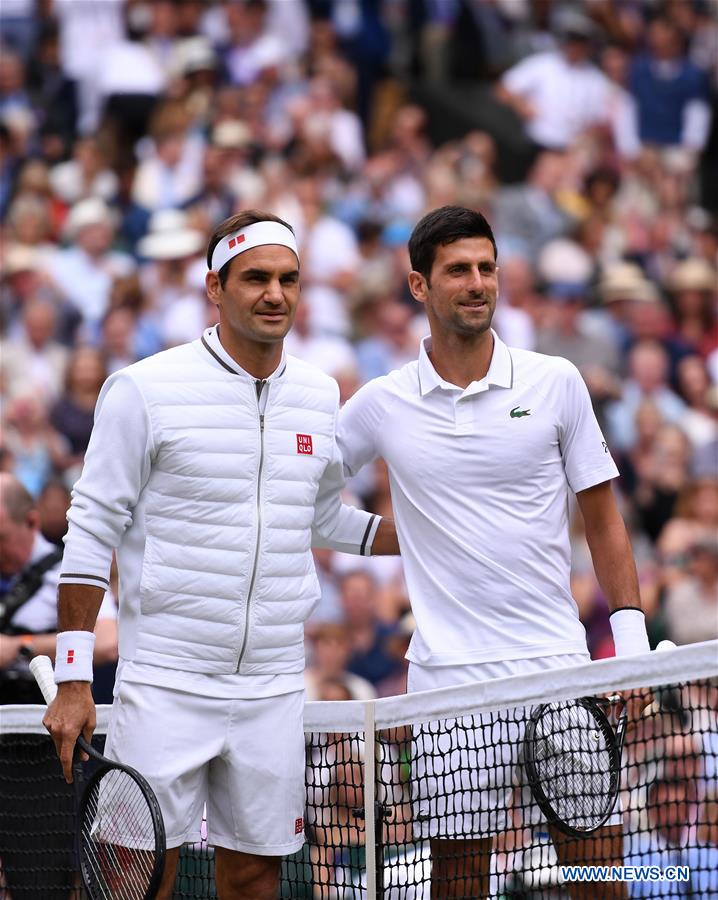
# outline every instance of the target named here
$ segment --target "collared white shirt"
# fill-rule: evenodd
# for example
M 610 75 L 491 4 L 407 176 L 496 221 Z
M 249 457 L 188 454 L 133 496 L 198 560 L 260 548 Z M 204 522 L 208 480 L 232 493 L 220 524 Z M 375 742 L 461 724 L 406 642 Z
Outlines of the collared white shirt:
M 13 628 L 36 634 L 51 633 L 57 631 L 57 594 L 61 565 L 60 560 L 44 574 L 41 586 L 17 611 L 10 621 Z M 49 542 L 38 532 L 35 536 L 31 554 L 26 566 L 34 565 L 57 548 Z M 114 597 L 109 590 L 104 595 L 97 619 L 108 618 L 116 619 L 116 607 Z
M 568 146 L 578 134 L 595 124 L 608 121 L 611 98 L 611 86 L 605 75 L 590 62 L 571 64 L 561 52 L 551 51 L 532 55 L 520 61 L 503 75 L 502 82 L 507 90 L 528 100 L 536 110 L 536 114 L 527 124 L 527 131 L 531 138 L 543 146 L 560 148 Z
M 619 475 L 595 418 L 587 390 L 578 370 L 568 360 L 508 347 L 494 333 L 494 349 L 487 376 L 463 389 L 442 380 L 431 363 L 429 338 L 424 338 L 418 360 L 364 386 L 347 402 L 340 416 L 338 440 L 348 475 L 379 456 L 388 463 L 394 511 L 407 584 L 417 627 L 407 657 L 421 665 L 440 666 L 586 652 L 585 633 L 571 594 L 568 496 Z

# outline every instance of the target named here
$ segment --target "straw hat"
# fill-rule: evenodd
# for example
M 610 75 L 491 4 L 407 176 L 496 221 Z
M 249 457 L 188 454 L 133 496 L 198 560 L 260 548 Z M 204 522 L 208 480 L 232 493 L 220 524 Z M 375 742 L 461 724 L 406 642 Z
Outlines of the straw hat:
M 556 238 L 546 243 L 540 251 L 537 261 L 537 273 L 551 294 L 557 297 L 572 297 L 584 295 L 592 276 L 594 264 L 589 254 L 577 242 L 564 238 Z
M 238 119 L 220 121 L 212 130 L 210 140 L 212 145 L 222 149 L 241 149 L 246 147 L 252 143 L 252 132 L 250 127 L 244 122 Z
M 79 201 L 73 205 L 69 213 L 64 226 L 65 235 L 71 240 L 77 237 L 80 231 L 89 226 L 101 224 L 111 228 L 115 227 L 115 218 L 113 212 L 101 198 L 92 196 Z
M 713 291 L 718 289 L 718 273 L 706 260 L 699 258 L 689 258 L 677 265 L 669 280 L 670 290 L 677 291 L 689 290 L 694 291 Z
M 195 256 L 205 245 L 205 238 L 203 232 L 190 227 L 186 214 L 179 210 L 173 209 L 157 211 L 151 216 L 148 234 L 138 242 L 137 248 L 139 255 L 147 259 L 162 260 L 174 260 Z
M 604 303 L 608 303 L 621 300 L 627 300 L 652 302 L 658 299 L 658 293 L 655 287 L 644 275 L 640 267 L 634 263 L 620 261 L 607 266 L 602 279 L 598 286 L 598 292 Z
M 178 42 L 175 48 L 174 58 L 173 62 L 177 71 L 185 75 L 200 71 L 211 71 L 217 68 L 217 56 L 209 40 L 201 35 L 191 37 L 186 38 Z

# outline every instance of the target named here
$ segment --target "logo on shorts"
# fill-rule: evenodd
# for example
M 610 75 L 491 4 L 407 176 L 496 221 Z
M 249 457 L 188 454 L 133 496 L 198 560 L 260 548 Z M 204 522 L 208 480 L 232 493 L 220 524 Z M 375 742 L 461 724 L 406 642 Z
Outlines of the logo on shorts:
M 71 649 L 67 651 L 67 655 L 66 664 L 70 664 L 74 663 L 74 651 L 75 650 Z
M 312 436 L 310 435 L 296 433 L 297 445 L 297 454 L 312 455 L 313 451 Z
M 510 418 L 518 418 L 530 415 L 531 413 L 530 409 L 522 410 L 518 406 L 513 408 L 510 412 Z
M 298 817 L 295 821 L 295 834 L 302 834 L 304 827 L 303 817 Z
M 236 237 L 232 238 L 228 243 L 228 248 L 231 249 L 245 241 L 246 237 L 244 234 L 241 234 Z

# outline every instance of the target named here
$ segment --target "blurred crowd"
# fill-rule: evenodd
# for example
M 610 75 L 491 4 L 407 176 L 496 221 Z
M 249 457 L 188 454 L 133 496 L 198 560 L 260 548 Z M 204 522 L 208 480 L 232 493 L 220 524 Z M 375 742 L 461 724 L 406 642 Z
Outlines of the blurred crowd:
M 206 241 L 217 222 L 245 207 L 269 210 L 293 224 L 301 248 L 303 300 L 286 348 L 336 377 L 344 400 L 363 383 L 414 359 L 427 324 L 406 286 L 407 240 L 415 222 L 430 208 L 453 203 L 479 208 L 494 226 L 499 250 L 500 289 L 495 328 L 508 344 L 572 359 L 585 378 L 609 446 L 622 473 L 617 489 L 631 531 L 652 641 L 695 642 L 718 636 L 718 11 L 709 0 L 554 0 L 2 0 L 0 68 L 0 394 L 2 401 L 0 470 L 14 473 L 38 501 L 43 533 L 52 543 L 61 541 L 67 504 L 87 446 L 98 392 L 107 374 L 161 349 L 197 338 L 216 315 L 204 292 Z M 323 596 L 307 627 L 309 699 L 370 698 L 404 691 L 405 653 L 413 626 L 399 559 L 361 559 L 316 551 Z M 579 516 L 574 515 L 574 593 L 594 658 L 613 655 L 607 608 L 594 576 Z M 379 465 L 350 481 L 346 499 L 381 513 L 392 509 L 386 470 Z M 447 136 L 443 101 L 454 100 L 454 133 Z

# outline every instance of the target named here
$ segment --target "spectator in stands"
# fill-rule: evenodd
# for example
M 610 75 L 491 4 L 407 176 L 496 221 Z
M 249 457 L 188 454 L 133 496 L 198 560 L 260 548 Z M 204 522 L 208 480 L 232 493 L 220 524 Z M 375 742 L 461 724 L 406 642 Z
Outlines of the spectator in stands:
M 694 449 L 706 446 L 718 438 L 718 426 L 711 403 L 710 384 L 710 377 L 704 360 L 697 355 L 684 357 L 679 363 L 677 369 L 677 380 L 678 392 L 686 404 L 686 409 L 681 419 L 681 426 L 687 435 Z
M 40 532 L 40 516 L 32 498 L 18 480 L 7 474 L 0 474 L 0 704 L 45 703 L 29 668 L 29 660 L 40 654 L 54 658 L 57 627 L 57 606 L 56 599 L 62 549 L 48 542 Z M 3 736 L 3 778 L 0 787 L 0 797 L 5 835 L 1 863 L 6 886 L 14 897 L 41 896 L 50 900 L 65 900 L 73 883 L 72 835 L 65 825 L 73 807 L 72 790 L 64 786 L 59 774 L 58 761 L 47 754 L 47 742 L 43 736 Z M 100 665 L 117 660 L 116 610 L 113 598 L 106 593 L 95 631 L 94 664 Z M 28 781 L 19 793 L 13 786 L 14 780 L 25 778 L 22 773 L 30 758 L 35 762 L 35 773 L 42 764 L 42 776 Z M 26 810 L 42 803 L 43 827 L 30 826 Z M 48 806 L 45 786 L 50 778 L 58 785 L 56 800 Z M 42 851 L 43 867 L 34 867 L 29 854 Z M 49 829 L 53 836 L 49 846 L 44 829 Z M 13 755 L 12 744 L 18 744 L 18 751 Z
M 28 61 L 28 85 L 33 106 L 41 113 L 39 138 L 43 154 L 50 162 L 65 157 L 70 150 L 76 136 L 77 116 L 77 93 L 75 83 L 63 72 L 60 59 L 59 30 L 56 21 L 46 20 L 41 23 L 36 51 Z
M 112 201 L 118 191 L 118 177 L 104 158 L 98 138 L 94 136 L 86 136 L 77 140 L 74 145 L 71 159 L 57 164 L 51 169 L 50 180 L 54 194 L 69 206 L 89 197 L 98 197 L 108 203 Z
M 377 585 L 373 576 L 366 570 L 354 570 L 346 573 L 342 578 L 340 584 L 340 598 L 344 616 L 344 621 L 351 638 L 351 653 L 347 666 L 349 671 L 360 676 L 373 685 L 397 671 L 401 666 L 387 652 L 384 641 L 386 637 L 391 631 L 391 627 L 380 622 L 377 615 Z
M 632 304 L 653 303 L 659 299 L 656 289 L 636 263 L 620 261 L 605 266 L 597 286 L 598 299 L 602 302 L 602 309 L 592 312 L 593 317 L 601 322 L 604 330 L 618 351 L 629 345 L 631 338 L 629 319 L 629 311 Z
M 274 68 L 291 61 L 291 52 L 286 52 L 291 48 L 283 46 L 279 36 L 271 30 L 267 0 L 246 0 L 246 2 L 228 4 L 226 8 L 227 24 L 229 32 L 229 41 L 223 52 L 223 58 L 225 69 L 231 83 L 240 86 L 248 86 L 258 80 L 264 70 Z
M 680 338 L 705 358 L 718 347 L 718 323 L 716 317 L 716 303 L 718 299 L 718 271 L 705 260 L 698 258 L 690 258 L 678 264 L 671 274 L 669 281 L 670 296 L 677 333 Z
M 74 470 L 71 477 L 77 477 L 82 464 L 83 457 L 88 445 L 93 423 L 95 405 L 102 385 L 108 373 L 102 356 L 99 351 L 90 346 L 78 346 L 73 350 L 67 365 L 62 393 L 51 408 L 49 414 L 50 425 L 67 441 L 69 457 L 66 461 L 67 468 Z
M 660 426 L 645 461 L 645 466 L 636 473 L 637 479 L 633 496 L 635 506 L 642 529 L 652 541 L 656 541 L 665 525 L 673 516 L 678 497 L 689 481 L 690 444 L 683 431 L 677 426 L 666 423 Z
M 415 628 L 415 621 L 411 612 L 405 612 L 396 622 L 384 639 L 385 650 L 390 657 L 396 660 L 398 667 L 397 671 L 383 679 L 376 685 L 376 692 L 379 697 L 400 696 L 407 692 L 407 680 L 409 664 L 406 656 Z
M 177 209 L 164 209 L 155 212 L 150 220 L 148 234 L 138 242 L 137 251 L 145 261 L 140 272 L 140 281 L 142 288 L 151 301 L 158 318 L 158 324 L 165 346 L 173 346 L 192 339 L 208 325 L 208 307 L 202 279 L 205 271 L 204 263 L 198 259 L 205 242 L 204 234 L 193 226 L 187 214 Z
M 670 423 L 678 423 L 685 410 L 685 404 L 668 385 L 669 365 L 668 356 L 663 346 L 656 341 L 650 340 L 641 340 L 632 347 L 628 359 L 628 378 L 624 384 L 621 398 L 608 406 L 606 413 L 609 437 L 612 446 L 618 451 L 626 451 L 634 445 L 636 438 L 636 414 L 642 402 L 647 399 L 651 400 L 657 408 L 663 420 Z
M 62 546 L 62 540 L 67 531 L 67 520 L 66 515 L 70 505 L 71 493 L 65 482 L 59 479 L 51 479 L 45 485 L 37 501 L 37 507 L 40 523 L 40 531 L 42 535 L 48 542 L 57 546 Z
M 55 339 L 57 327 L 56 309 L 52 303 L 39 297 L 26 302 L 21 311 L 21 321 L 22 333 L 11 342 L 0 341 L 0 372 L 4 390 L 10 398 L 26 392 L 50 399 L 57 396 L 61 388 L 68 359 L 68 350 Z
M 298 238 L 303 255 L 303 300 L 310 305 L 311 319 L 318 331 L 345 336 L 349 334 L 349 319 L 344 304 L 344 296 L 353 286 L 360 260 L 356 237 L 350 228 L 324 210 L 321 181 L 315 177 L 306 177 L 297 183 L 296 192 L 301 205 L 301 224 L 298 229 Z
M 689 546 L 685 568 L 685 577 L 669 586 L 665 594 L 664 611 L 668 636 L 677 644 L 685 644 L 718 638 L 718 538 L 712 536 Z
M 134 261 L 129 255 L 112 250 L 115 228 L 114 216 L 104 201 L 96 197 L 90 197 L 80 201 L 71 208 L 66 224 L 66 234 L 71 243 L 67 248 L 58 250 L 47 260 L 46 269 L 64 298 L 73 306 L 81 321 L 83 334 L 86 340 L 93 341 L 97 339 L 100 322 L 107 309 L 113 277 L 129 275 L 135 267 Z
M 55 473 L 63 470 L 67 457 L 67 446 L 64 440 L 49 424 L 47 410 L 41 397 L 33 394 L 23 394 L 16 397 L 9 402 L 5 414 L 4 444 L 11 454 L 13 459 L 12 470 L 33 497 L 37 497 L 49 478 Z
M 332 767 L 328 789 L 327 804 L 319 809 L 316 821 L 309 823 L 310 856 L 314 889 L 312 896 L 321 898 L 324 893 L 324 885 L 336 884 L 349 890 L 360 876 L 365 863 L 363 844 L 363 825 L 354 811 L 364 806 L 363 768 L 359 760 L 337 762 Z M 342 699 L 334 695 L 331 699 Z
M 185 108 L 179 101 L 167 100 L 160 103 L 153 112 L 150 129 L 152 140 L 151 149 L 137 167 L 132 188 L 132 199 L 141 207 L 152 212 L 185 205 L 200 193 L 204 141 L 202 137 L 189 131 L 191 122 Z
M 683 38 L 675 24 L 666 17 L 658 15 L 647 28 L 647 53 L 638 56 L 632 63 L 628 84 L 637 104 L 639 133 L 641 142 L 668 149 L 680 148 L 690 153 L 689 160 L 705 146 L 710 126 L 710 112 L 708 104 L 708 86 L 706 74 L 686 57 Z
M 575 9 L 568 9 L 562 15 L 557 30 L 561 40 L 560 49 L 539 53 L 523 59 L 505 73 L 498 85 L 497 92 L 499 99 L 513 107 L 525 123 L 526 131 L 538 148 L 558 150 L 567 149 L 583 131 L 608 122 L 611 89 L 607 78 L 590 60 L 596 27 L 589 17 Z
M 679 494 L 673 510 L 673 516 L 664 526 L 658 538 L 656 545 L 662 565 L 664 583 L 669 586 L 684 577 L 684 568 L 690 547 L 714 535 L 718 529 L 718 482 L 715 469 L 709 477 L 687 482 Z
M 709 897 L 718 892 L 718 847 L 700 846 L 693 840 L 687 841 L 687 834 L 695 825 L 698 800 L 695 780 L 686 778 L 668 778 L 660 777 L 649 785 L 647 806 L 650 830 L 631 837 L 627 842 L 625 864 L 635 866 L 658 866 L 661 870 L 668 866 L 685 866 L 690 870 L 687 881 L 634 881 L 631 886 L 631 898 L 659 898 L 677 896 Z
M 375 333 L 357 342 L 356 354 L 362 382 L 384 375 L 415 358 L 419 340 L 412 327 L 415 314 L 407 305 L 395 299 L 388 298 L 377 305 L 374 321 Z
M 0 119 L 8 118 L 19 112 L 35 119 L 35 113 L 26 86 L 26 78 L 25 65 L 20 54 L 5 45 L 0 52 Z
M 609 338 L 592 330 L 585 314 L 588 303 L 589 282 L 593 272 L 593 263 L 589 255 L 575 242 L 565 239 L 555 239 L 545 245 L 540 254 L 537 269 L 545 284 L 544 291 L 548 301 L 544 317 L 536 338 L 536 350 L 547 355 L 565 357 L 579 369 L 588 388 L 599 423 L 603 421 L 605 405 L 620 394 L 620 384 L 618 380 L 619 360 L 616 345 Z
M 373 700 L 377 694 L 368 680 L 346 670 L 352 651 L 352 640 L 349 626 L 342 623 L 319 623 L 311 632 L 309 651 L 309 660 L 305 673 L 306 695 L 307 700 L 319 699 L 320 689 L 323 683 L 330 681 L 345 685 L 350 699 L 359 700 Z
M 494 198 L 494 209 L 497 239 L 502 247 L 506 247 L 507 253 L 526 257 L 534 262 L 541 248 L 550 240 L 567 232 L 571 224 L 571 219 L 559 206 L 556 201 L 557 192 L 565 173 L 565 161 L 561 152 L 547 151 L 539 154 L 527 175 L 525 183 L 499 187 Z
M 100 345 L 108 375 L 133 364 L 137 359 L 135 348 L 137 344 L 137 324 L 136 313 L 125 305 L 109 309 L 102 322 Z
M 54 658 L 57 626 L 57 608 L 56 599 L 62 549 L 48 542 L 40 532 L 40 516 L 33 498 L 18 480 L 3 472 L 0 476 L 0 675 L 0 704 L 17 703 L 44 703 L 43 698 L 28 668 L 28 661 L 40 653 Z M 117 657 L 116 615 L 113 597 L 106 593 L 96 628 L 94 663 L 99 664 L 115 661 Z

